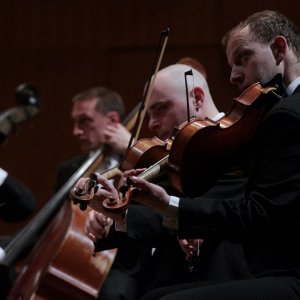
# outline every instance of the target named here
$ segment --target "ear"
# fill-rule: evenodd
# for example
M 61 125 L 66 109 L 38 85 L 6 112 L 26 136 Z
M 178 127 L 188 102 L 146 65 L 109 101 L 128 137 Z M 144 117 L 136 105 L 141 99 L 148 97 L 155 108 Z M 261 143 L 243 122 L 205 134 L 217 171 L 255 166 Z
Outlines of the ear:
M 194 99 L 193 100 L 193 104 L 196 111 L 200 111 L 199 110 L 201 107 L 204 101 L 204 97 L 205 95 L 203 89 L 202 89 L 199 87 L 195 87 L 192 92 L 193 94 Z
M 271 45 L 271 49 L 272 51 L 277 65 L 279 65 L 284 58 L 286 54 L 287 48 L 288 46 L 287 41 L 285 37 L 279 35 L 275 37 L 273 42 Z
M 121 119 L 120 121 L 120 116 L 118 112 L 114 111 L 111 111 L 107 113 L 106 116 L 106 117 L 111 124 L 113 124 L 120 123 Z

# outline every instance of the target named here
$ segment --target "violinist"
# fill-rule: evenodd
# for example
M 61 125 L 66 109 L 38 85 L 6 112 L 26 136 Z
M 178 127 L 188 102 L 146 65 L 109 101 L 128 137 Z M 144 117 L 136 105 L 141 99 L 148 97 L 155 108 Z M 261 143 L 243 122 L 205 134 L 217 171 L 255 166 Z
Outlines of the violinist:
M 186 253 L 182 252 L 178 244 L 177 232 L 162 226 L 163 216 L 143 206 L 129 205 L 126 218 L 126 229 L 123 230 L 119 215 L 115 217 L 118 231 L 112 226 L 109 235 L 104 238 L 107 221 L 105 216 L 98 212 L 90 211 L 87 226 L 87 234 L 96 244 L 96 250 L 101 250 L 118 245 L 142 244 L 146 247 L 153 247 L 155 250 L 147 270 L 148 278 L 144 280 L 147 290 L 166 285 L 200 280 L 227 279 L 241 273 L 239 260 L 240 246 L 224 243 L 220 246 L 217 239 L 208 242 L 204 241 L 204 248 L 200 250 L 201 255 L 200 260 L 202 264 L 196 272 L 189 272 L 187 266 L 186 255 L 190 255 L 193 241 L 180 240 L 180 244 Z M 147 114 L 149 128 L 161 139 L 166 139 L 171 136 L 175 126 L 179 125 L 186 121 L 187 109 L 185 98 L 185 90 L 184 73 L 192 68 L 182 64 L 176 64 L 165 68 L 158 72 L 149 103 Z M 191 114 L 202 118 L 209 117 L 213 119 L 219 119 L 223 114 L 219 113 L 212 99 L 206 80 L 197 70 L 192 69 L 194 76 L 188 79 L 188 91 Z M 219 185 L 218 191 L 225 198 L 242 192 L 244 184 L 244 178 L 234 178 L 229 174 Z M 229 180 L 236 183 L 234 188 L 228 185 Z M 104 185 L 108 187 L 107 181 L 98 177 Z M 229 268 L 228 263 L 231 259 L 233 267 Z M 78 183 L 79 187 L 86 179 L 82 179 Z M 217 249 L 211 256 L 211 249 Z M 103 188 L 98 194 L 104 191 Z M 199 244 L 203 241 L 198 240 Z
M 244 90 L 256 81 L 267 82 L 280 72 L 287 87 L 285 97 L 274 105 L 261 121 L 260 125 L 252 142 L 251 151 L 253 165 L 242 197 L 220 200 L 214 198 L 208 199 L 176 198 L 169 195 L 160 187 L 135 176 L 131 178 L 134 185 L 153 197 L 156 201 L 143 202 L 144 197 L 139 197 L 140 201 L 151 206 L 165 215 L 165 226 L 176 228 L 181 237 L 210 239 L 216 234 L 226 241 L 236 241 L 242 244 L 245 257 L 244 261 L 249 273 L 248 278 L 239 277 L 234 280 L 201 283 L 170 287 L 150 292 L 142 300 L 157 299 L 171 300 L 190 299 L 203 299 L 207 300 L 222 299 L 236 300 L 241 299 L 275 299 L 279 300 L 292 299 L 300 299 L 300 243 L 299 239 L 300 185 L 300 93 L 300 31 L 288 18 L 278 12 L 266 10 L 253 14 L 226 34 L 223 40 L 229 65 L 231 69 L 230 81 L 238 86 L 240 90 Z
M 122 155 L 127 148 L 130 137 L 130 133 L 121 123 L 125 115 L 125 109 L 123 101 L 121 97 L 118 93 L 103 86 L 99 86 L 81 92 L 74 96 L 72 100 L 72 106 L 71 117 L 73 121 L 73 135 L 77 140 L 81 149 L 82 155 L 65 162 L 60 166 L 57 178 L 57 190 L 66 182 L 73 173 L 77 171 L 85 160 L 96 150 L 105 144 L 109 146 L 113 151 L 111 154 L 106 156 L 98 172 L 103 172 L 117 165 Z M 119 249 L 109 273 L 101 288 L 100 295 L 100 299 L 119 299 L 122 295 L 126 295 L 126 299 L 134 299 L 137 288 L 135 281 L 135 276 L 139 267 L 140 254 L 139 249 L 126 250 Z M 114 285 L 117 280 L 118 285 Z

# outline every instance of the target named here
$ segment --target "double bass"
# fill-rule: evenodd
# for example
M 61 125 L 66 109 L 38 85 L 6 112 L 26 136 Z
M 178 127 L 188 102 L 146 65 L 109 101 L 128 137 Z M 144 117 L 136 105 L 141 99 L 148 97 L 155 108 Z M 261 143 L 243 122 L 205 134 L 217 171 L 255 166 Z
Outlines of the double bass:
M 3 263 L 8 265 L 13 263 L 16 259 L 29 244 L 32 236 L 38 236 L 43 231 L 38 243 L 33 249 L 25 265 L 22 267 L 7 299 L 96 299 L 102 284 L 109 270 L 113 260 L 115 250 L 102 251 L 92 256 L 94 246 L 82 231 L 86 215 L 69 201 L 65 201 L 68 197 L 70 190 L 81 177 L 86 177 L 97 170 L 109 150 L 105 147 L 98 151 L 82 165 L 50 200 L 46 204 L 36 218 L 17 235 L 7 250 Z M 142 107 L 139 112 L 127 118 L 131 120 L 130 125 L 125 126 L 130 130 L 133 126 L 134 120 L 138 119 L 144 107 L 138 105 L 136 109 Z
M 26 249 L 30 247 L 34 238 L 39 240 L 31 251 L 25 263 L 20 269 L 9 293 L 8 299 L 38 299 L 42 298 L 49 299 L 96 299 L 100 289 L 113 261 L 116 250 L 109 250 L 98 253 L 93 257 L 94 245 L 85 235 L 83 231 L 86 214 L 68 200 L 69 191 L 79 178 L 96 171 L 110 151 L 109 147 L 103 146 L 90 157 L 83 164 L 51 198 L 40 211 L 13 239 L 5 249 L 5 255 L 1 262 L 3 266 L 12 266 Z M 137 106 L 127 117 L 124 123 L 130 131 L 133 126 L 136 116 Z

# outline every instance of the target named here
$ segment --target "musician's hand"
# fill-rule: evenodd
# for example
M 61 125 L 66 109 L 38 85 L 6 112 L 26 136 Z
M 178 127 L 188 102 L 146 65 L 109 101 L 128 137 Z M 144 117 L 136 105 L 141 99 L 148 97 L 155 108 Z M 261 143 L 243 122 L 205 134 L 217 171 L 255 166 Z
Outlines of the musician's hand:
M 120 154 L 124 154 L 126 152 L 131 135 L 130 133 L 122 124 L 118 123 L 119 124 L 109 125 L 107 126 L 104 131 L 105 140 L 105 144 L 109 145 L 114 151 Z
M 195 255 L 195 253 L 199 252 L 199 248 L 203 242 L 205 240 L 199 239 L 178 239 L 178 241 L 182 250 L 185 252 L 188 257 Z
M 165 213 L 166 210 L 169 204 L 170 198 L 170 197 L 163 188 L 155 184 L 149 182 L 136 176 L 131 176 L 130 178 L 133 185 L 141 191 L 143 192 L 137 194 L 139 195 L 133 199 L 155 209 L 163 213 Z M 124 172 L 125 177 L 127 174 L 127 172 Z
M 112 220 L 103 214 L 95 211 L 91 211 L 88 213 L 88 217 L 85 224 L 85 232 L 88 238 L 95 242 L 99 239 L 100 239 L 104 238 L 107 234 L 110 226 L 111 226 L 112 222 Z

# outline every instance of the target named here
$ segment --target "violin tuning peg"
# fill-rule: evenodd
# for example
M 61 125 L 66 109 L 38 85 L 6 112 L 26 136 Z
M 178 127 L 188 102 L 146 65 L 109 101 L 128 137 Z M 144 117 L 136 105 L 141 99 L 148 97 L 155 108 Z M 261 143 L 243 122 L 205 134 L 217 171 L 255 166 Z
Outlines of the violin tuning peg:
M 95 173 L 91 173 L 90 175 L 90 179 L 96 181 L 97 179 L 97 174 Z
M 72 202 L 75 206 L 76 205 L 78 204 L 78 200 L 72 200 Z
M 79 204 L 80 210 L 85 211 L 87 208 L 87 204 L 84 202 L 82 202 Z
M 82 196 L 84 192 L 85 191 L 81 188 L 75 188 L 74 191 L 74 195 L 80 197 L 78 196 Z

